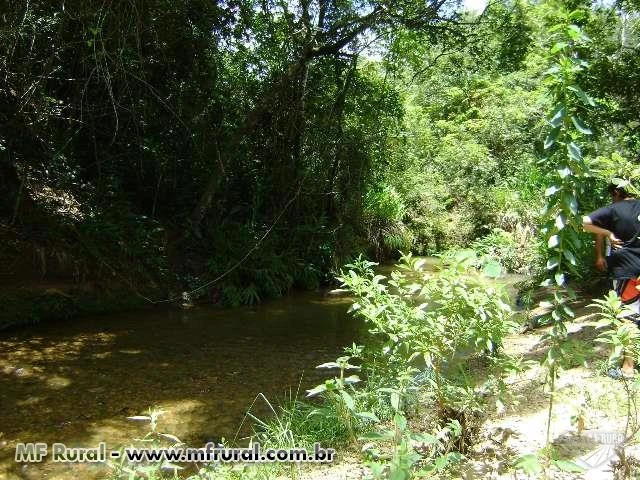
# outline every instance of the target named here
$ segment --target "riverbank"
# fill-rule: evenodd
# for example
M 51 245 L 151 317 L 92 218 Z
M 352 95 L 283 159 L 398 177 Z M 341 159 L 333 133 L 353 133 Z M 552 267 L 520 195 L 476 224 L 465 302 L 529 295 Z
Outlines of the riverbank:
M 596 342 L 599 331 L 594 328 L 595 310 L 586 306 L 590 302 L 583 300 L 575 306 L 576 320 L 570 324 L 567 347 L 569 363 L 561 373 L 557 382 L 551 432 L 553 455 L 557 458 L 573 461 L 585 469 L 579 473 L 562 472 L 556 469 L 551 469 L 549 478 L 600 480 L 624 478 L 624 468 L 637 468 L 640 461 L 640 449 L 632 443 L 626 447 L 623 460 L 616 453 L 616 445 L 628 421 L 638 422 L 637 412 L 628 415 L 626 390 L 632 383 L 607 377 L 608 346 Z M 503 480 L 532 478 L 514 467 L 519 458 L 545 450 L 549 394 L 545 386 L 546 370 L 540 364 L 548 349 L 542 340 L 549 331 L 549 327 L 509 336 L 504 344 L 507 353 L 527 362 L 527 367 L 522 373 L 506 378 L 509 400 L 501 410 L 489 410 L 483 421 L 474 443 L 461 463 L 438 478 L 488 479 Z M 364 441 L 347 451 L 339 452 L 339 460 L 333 465 L 327 465 L 299 472 L 302 480 L 351 480 L 368 478 L 371 473 L 363 462 L 360 448 Z M 435 433 L 428 421 L 431 416 L 430 410 L 421 410 L 410 419 L 410 426 L 418 433 Z

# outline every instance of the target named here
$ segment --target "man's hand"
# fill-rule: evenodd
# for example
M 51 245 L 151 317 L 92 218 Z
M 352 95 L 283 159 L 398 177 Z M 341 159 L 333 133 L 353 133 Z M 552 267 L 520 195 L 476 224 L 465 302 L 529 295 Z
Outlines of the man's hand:
M 598 257 L 595 262 L 595 266 L 597 270 L 603 272 L 607 270 L 607 265 L 606 261 L 604 257 Z
M 612 249 L 616 249 L 620 248 L 623 244 L 624 242 L 616 237 L 613 233 L 610 233 L 608 237 L 610 244 Z

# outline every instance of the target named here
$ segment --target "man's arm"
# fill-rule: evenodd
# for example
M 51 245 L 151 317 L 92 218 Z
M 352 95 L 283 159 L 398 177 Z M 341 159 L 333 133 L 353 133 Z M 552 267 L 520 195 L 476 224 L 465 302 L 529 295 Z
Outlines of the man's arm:
M 607 271 L 607 264 L 603 254 L 604 246 L 604 242 L 605 236 L 597 233 L 595 241 L 595 266 L 597 270 L 602 271 Z
M 597 236 L 601 236 L 609 238 L 612 248 L 616 248 L 622 245 L 623 242 L 619 239 L 610 231 L 604 228 L 597 226 L 593 224 L 591 218 L 588 216 L 583 216 L 583 227 L 585 231 L 596 234 Z

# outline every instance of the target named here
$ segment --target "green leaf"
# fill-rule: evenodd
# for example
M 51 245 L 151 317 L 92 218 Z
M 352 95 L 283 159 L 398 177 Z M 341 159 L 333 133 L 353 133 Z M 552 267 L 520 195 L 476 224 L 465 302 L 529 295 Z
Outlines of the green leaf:
M 577 130 L 586 135 L 590 135 L 593 133 L 591 129 L 576 115 L 572 115 L 571 118 L 572 121 Z
M 516 460 L 514 467 L 517 470 L 522 470 L 528 475 L 535 475 L 541 473 L 543 470 L 543 468 L 538 457 L 532 454 L 528 454 L 521 457 Z
M 391 470 L 389 474 L 389 480 L 406 480 L 410 477 L 407 471 L 399 467 L 396 467 Z
M 393 391 L 390 396 L 390 401 L 392 406 L 396 411 L 399 410 L 400 401 L 400 397 L 398 392 L 397 391 Z
M 359 377 L 356 375 L 350 375 L 344 379 L 344 382 L 347 384 L 352 384 L 357 383 L 361 381 Z
M 435 459 L 435 464 L 436 470 L 441 471 L 447 466 L 449 462 L 447 456 L 441 456 Z
M 588 36 L 587 35 L 583 33 L 582 29 L 578 26 L 574 24 L 568 26 L 566 33 L 572 40 L 577 41 L 586 41 L 590 40 Z
M 558 286 L 563 286 L 565 282 L 565 275 L 562 273 L 556 273 L 554 277 L 555 281 Z
M 307 397 L 311 397 L 324 392 L 327 390 L 327 386 L 325 384 L 321 384 L 312 389 L 308 390 L 307 391 Z
M 558 235 L 553 235 L 549 238 L 548 243 L 548 248 L 551 249 L 556 247 L 560 244 Z
M 561 189 L 554 185 L 549 187 L 545 190 L 545 196 L 548 196 L 546 197 L 553 195 Z
M 411 435 L 411 439 L 415 441 L 423 444 L 432 445 L 438 444 L 439 442 L 438 438 L 431 434 L 425 433 L 414 433 L 412 434 Z
M 569 45 L 565 42 L 558 42 L 554 44 L 550 50 L 550 53 L 554 54 L 560 51 L 565 49 Z
M 560 126 L 555 128 L 552 128 L 547 136 L 544 141 L 544 145 L 543 147 L 545 150 L 549 148 L 553 145 L 554 145 L 561 130 Z
M 544 72 L 544 75 L 554 75 L 560 72 L 560 70 L 559 66 L 555 65 L 554 65 Z
M 573 142 L 570 142 L 567 146 L 567 150 L 569 157 L 575 161 L 581 162 L 582 160 L 582 156 L 581 151 L 579 146 Z
M 564 197 L 564 201 L 565 207 L 569 209 L 573 215 L 576 215 L 578 211 L 578 204 L 576 196 L 571 193 L 570 193 Z
M 340 368 L 340 366 L 338 363 L 334 362 L 329 362 L 321 364 L 315 367 L 318 369 L 323 368 L 331 369 L 334 368 Z
M 590 106 L 595 106 L 595 104 L 594 100 L 581 89 L 579 87 L 575 86 L 571 86 L 567 87 L 567 89 L 573 92 L 579 100 L 581 100 L 585 105 Z
M 572 472 L 579 473 L 587 471 L 582 467 L 574 462 L 566 460 L 552 460 L 552 462 L 556 467 L 562 471 L 567 472 Z
M 557 170 L 560 177 L 561 178 L 563 179 L 567 177 L 568 176 L 572 175 L 573 172 L 567 167 L 563 167 L 565 168 L 559 169 Z
M 568 260 L 571 265 L 575 266 L 577 263 L 574 255 L 571 251 L 567 250 L 564 250 L 563 253 L 564 257 Z
M 405 431 L 407 427 L 407 422 L 406 418 L 402 415 L 396 413 L 394 416 L 394 422 L 397 427 L 400 431 Z
M 340 390 L 340 394 L 345 404 L 350 411 L 353 411 L 355 407 L 355 402 L 352 396 L 344 390 Z
M 365 419 L 370 420 L 377 423 L 380 421 L 379 419 L 374 413 L 370 412 L 356 412 L 355 415 L 361 418 Z
M 496 260 L 490 259 L 484 263 L 483 267 L 482 272 L 485 276 L 492 278 L 499 278 L 502 272 L 502 267 L 500 263 Z
M 611 181 L 613 184 L 619 187 L 624 188 L 628 186 L 629 185 L 629 181 L 621 178 L 614 177 Z
M 547 270 L 552 270 L 558 266 L 559 264 L 559 257 L 557 256 L 553 256 L 548 259 L 547 262 L 546 266 Z
M 564 216 L 565 215 L 560 214 L 556 216 L 555 221 L 555 225 L 558 230 L 562 230 L 566 225 L 566 220 Z
M 564 119 L 566 112 L 564 105 L 560 104 L 560 105 L 556 107 L 555 113 L 549 121 L 550 124 L 555 128 L 559 127 L 562 123 Z

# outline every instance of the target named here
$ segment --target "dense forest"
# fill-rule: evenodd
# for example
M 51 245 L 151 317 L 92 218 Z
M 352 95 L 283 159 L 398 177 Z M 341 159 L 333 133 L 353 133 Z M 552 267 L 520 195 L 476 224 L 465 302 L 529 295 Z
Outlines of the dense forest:
M 582 27 L 591 40 L 579 52 L 592 65 L 580 78 L 581 86 L 599 105 L 590 117 L 595 139 L 587 150 L 590 159 L 619 155 L 630 161 L 638 152 L 638 92 L 639 83 L 637 3 L 592 6 L 587 2 L 493 2 L 482 12 L 469 12 L 452 2 L 236 1 L 228 2 L 131 1 L 120 5 L 98 2 L 27 2 L 8 9 L 2 14 L 0 223 L 3 241 L 0 263 L 6 282 L 35 287 L 44 280 L 58 286 L 91 284 L 93 289 L 127 291 L 133 303 L 185 297 L 237 305 L 283 294 L 293 287 L 312 288 L 331 279 L 331 272 L 361 251 L 376 259 L 397 258 L 398 250 L 429 254 L 476 242 L 478 249 L 500 250 L 508 270 L 535 270 L 538 217 L 550 169 L 541 161 L 543 132 L 550 103 L 545 83 L 555 26 L 572 21 Z M 48 296 L 45 316 L 71 311 L 63 297 Z M 587 208 L 602 200 L 596 181 L 582 200 Z
M 452 0 L 191 0 L 63 1 L 23 0 L 3 3 L 0 15 L 0 328 L 0 399 L 9 413 L 0 425 L 0 448 L 39 434 L 62 435 L 68 426 L 108 420 L 109 434 L 124 432 L 115 417 L 149 422 L 145 445 L 184 445 L 174 434 L 159 433 L 160 409 L 138 414 L 155 401 L 175 406 L 186 400 L 216 414 L 232 406 L 225 396 L 228 384 L 254 387 L 268 375 L 224 363 L 275 357 L 272 384 L 292 386 L 284 373 L 331 351 L 332 346 L 304 349 L 271 327 L 284 329 L 283 311 L 299 312 L 288 303 L 254 329 L 259 303 L 297 291 L 319 291 L 323 301 L 350 301 L 349 321 L 321 318 L 328 334 L 313 334 L 306 317 L 298 322 L 313 340 L 355 341 L 338 359 L 318 366 L 328 377 L 314 387 L 306 377 L 278 408 L 259 393 L 269 408 L 263 417 L 249 408 L 235 436 L 253 420 L 249 441 L 276 448 L 312 447 L 317 442 L 341 449 L 345 463 L 369 478 L 516 478 L 516 471 L 539 479 L 579 473 L 602 466 L 578 461 L 580 451 L 565 432 L 617 428 L 615 478 L 638 478 L 640 428 L 636 404 L 640 383 L 628 381 L 621 368 L 640 359 L 640 330 L 621 318 L 629 313 L 618 293 L 590 300 L 608 290 L 608 277 L 597 271 L 588 213 L 610 202 L 609 193 L 640 196 L 640 1 L 490 0 L 487 4 Z M 352 478 L 347 475 L 305 477 L 298 464 L 251 467 L 210 463 L 182 471 L 172 464 L 146 466 L 109 463 L 113 479 Z M 139 311 L 142 335 L 121 326 L 83 328 L 93 314 Z M 203 305 L 255 307 L 234 310 L 250 327 L 238 333 Z M 29 336 L 53 320 L 79 318 L 75 338 L 51 329 Z M 83 405 L 82 420 L 66 420 L 73 396 L 95 402 Z M 25 473 L 0 450 L 0 476 Z M 490 473 L 474 473 L 473 461 L 498 462 Z M 511 297 L 495 279 L 513 273 Z M 366 327 L 366 341 L 350 336 L 358 320 Z M 19 419 L 30 407 L 53 417 Z M 227 358 L 225 342 L 240 349 L 243 359 Z M 175 421 L 189 436 L 204 426 Z M 517 413 L 511 425 L 491 411 Z M 506 443 L 520 427 L 520 445 Z

